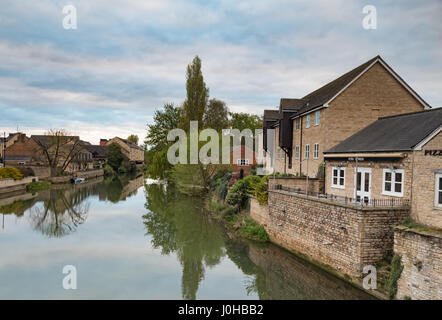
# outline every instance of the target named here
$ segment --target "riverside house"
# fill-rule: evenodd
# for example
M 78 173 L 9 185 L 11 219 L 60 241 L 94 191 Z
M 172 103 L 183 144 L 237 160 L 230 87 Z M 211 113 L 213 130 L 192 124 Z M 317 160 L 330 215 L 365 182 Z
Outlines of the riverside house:
M 391 202 L 405 201 L 411 204 L 411 217 L 416 221 L 425 225 L 442 229 L 442 108 L 432 110 L 386 117 L 381 118 L 324 153 L 326 166 L 325 181 L 325 187 L 326 193 L 335 195 L 342 200 L 362 202 L 368 205 L 387 205 Z
M 266 110 L 264 114 L 263 131 L 270 129 L 275 129 L 275 136 L 274 151 L 276 156 L 274 168 L 277 173 L 284 173 L 316 177 L 321 165 L 324 161 L 323 153 L 380 118 L 406 113 L 422 111 L 432 108 L 379 56 L 377 56 L 331 82 L 299 99 L 281 99 L 278 110 Z M 264 149 L 267 150 L 268 142 L 264 139 Z
M 114 143 L 118 144 L 121 148 L 121 150 L 123 154 L 129 161 L 138 165 L 143 165 L 144 163 L 144 149 L 126 139 L 123 139 L 119 137 L 114 138 L 107 141 L 106 146 L 109 146 Z

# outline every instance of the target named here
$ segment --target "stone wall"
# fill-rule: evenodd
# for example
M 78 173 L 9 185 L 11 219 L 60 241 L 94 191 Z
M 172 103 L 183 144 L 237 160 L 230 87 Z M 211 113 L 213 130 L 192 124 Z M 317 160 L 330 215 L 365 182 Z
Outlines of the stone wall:
M 0 193 L 7 193 L 24 190 L 26 189 L 26 185 L 34 181 L 38 181 L 38 177 L 26 177 L 21 180 L 7 179 L 0 179 Z
M 75 177 L 83 178 L 87 179 L 96 178 L 104 175 L 104 170 L 102 169 L 97 169 L 99 170 L 83 171 L 76 172 L 72 175 Z
M 393 227 L 399 224 L 409 213 L 409 209 L 389 208 L 377 208 L 357 207 L 282 191 L 269 191 L 268 219 L 264 218 L 265 209 L 257 214 L 256 205 L 252 200 L 251 211 L 251 216 L 264 225 L 272 241 L 282 246 L 304 254 L 315 260 L 319 261 L 353 277 L 360 277 L 363 266 L 379 261 L 387 251 L 393 249 Z
M 272 185 L 277 184 L 287 187 L 293 188 L 300 189 L 304 191 L 307 187 L 307 179 L 304 177 L 278 177 L 272 178 L 274 177 L 269 176 L 269 189 Z M 308 193 L 320 193 L 324 192 L 324 179 L 310 178 L 308 180 Z
M 425 232 L 413 230 L 403 227 L 396 227 L 394 235 L 394 251 L 401 256 L 404 267 L 398 283 L 397 299 L 403 299 L 407 296 L 413 299 L 426 300 L 430 299 L 435 300 L 442 300 L 442 233 L 438 232 Z
M 250 217 L 257 222 L 267 228 L 269 216 L 269 210 L 268 205 L 260 205 L 256 198 L 252 197 L 250 199 Z

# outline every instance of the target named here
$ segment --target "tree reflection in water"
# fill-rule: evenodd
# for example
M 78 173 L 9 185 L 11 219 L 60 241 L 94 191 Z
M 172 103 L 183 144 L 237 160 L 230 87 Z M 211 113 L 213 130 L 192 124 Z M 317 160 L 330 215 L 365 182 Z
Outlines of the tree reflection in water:
M 147 231 L 152 237 L 152 244 L 154 248 L 161 248 L 162 255 L 176 252 L 183 269 L 182 280 L 182 298 L 187 299 L 195 299 L 199 285 L 205 274 L 205 268 L 217 265 L 225 254 L 224 241 L 221 229 L 209 220 L 209 216 L 204 212 L 204 205 L 201 199 L 182 196 L 176 193 L 173 188 L 167 188 L 163 185 L 153 184 L 146 186 L 146 197 L 147 201 L 145 206 L 148 212 L 143 218 Z
M 44 192 L 45 194 L 42 207 L 36 206 L 31 209 L 29 218 L 34 229 L 49 237 L 63 237 L 75 231 L 78 226 L 86 220 L 89 209 L 89 203 L 83 201 L 90 195 L 90 191 L 88 188 L 80 189 L 69 188 L 69 189 L 52 190 Z
M 142 217 L 148 233 L 152 238 L 151 242 L 154 248 L 159 248 L 164 255 L 176 252 L 182 267 L 182 298 L 187 299 L 195 299 L 199 285 L 204 276 L 206 267 L 210 267 L 220 263 L 222 257 L 227 256 L 246 276 L 244 287 L 248 295 L 255 294 L 261 299 L 300 299 L 304 300 L 317 299 L 371 299 L 371 296 L 334 276 L 280 248 L 270 244 L 262 244 L 241 240 L 223 231 L 205 212 L 202 200 L 177 194 L 173 188 L 167 188 L 163 185 L 146 185 L 146 208 L 149 212 Z

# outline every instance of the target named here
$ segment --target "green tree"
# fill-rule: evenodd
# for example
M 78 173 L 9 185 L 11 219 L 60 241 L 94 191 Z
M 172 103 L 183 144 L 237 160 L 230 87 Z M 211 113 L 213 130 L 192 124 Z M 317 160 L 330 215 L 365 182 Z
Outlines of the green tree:
M 233 129 L 238 129 L 241 131 L 245 129 L 249 129 L 253 132 L 257 129 L 261 129 L 262 127 L 262 119 L 261 117 L 257 115 L 253 115 L 245 113 L 229 113 L 229 114 L 231 118 L 231 125 Z
M 188 130 L 190 121 L 198 121 L 201 126 L 206 108 L 209 96 L 209 90 L 206 86 L 202 73 L 201 68 L 201 60 L 197 55 L 193 60 L 191 64 L 187 66 L 186 87 L 187 96 L 185 101 L 183 105 L 183 127 Z
M 145 140 L 145 145 L 151 150 L 155 151 L 159 151 L 164 148 L 168 145 L 167 136 L 168 132 L 173 129 L 178 128 L 180 124 L 181 114 L 181 108 L 175 107 L 173 103 L 165 103 L 162 110 L 155 111 L 153 119 L 153 124 L 147 125 L 148 129 L 148 133 Z
M 226 105 L 223 101 L 215 99 L 211 99 L 208 104 L 207 109 L 204 115 L 203 122 L 204 120 L 204 128 L 210 128 L 214 129 L 219 132 L 223 129 L 227 129 L 229 126 L 228 113 L 228 109 Z
M 118 144 L 114 143 L 109 146 L 108 155 L 108 164 L 112 167 L 115 172 L 118 172 L 118 170 L 122 163 L 124 159 L 124 157 L 121 151 L 121 147 Z
M 126 139 L 130 142 L 134 143 L 134 144 L 138 145 L 139 139 L 139 137 L 137 135 L 133 134 L 132 134 Z

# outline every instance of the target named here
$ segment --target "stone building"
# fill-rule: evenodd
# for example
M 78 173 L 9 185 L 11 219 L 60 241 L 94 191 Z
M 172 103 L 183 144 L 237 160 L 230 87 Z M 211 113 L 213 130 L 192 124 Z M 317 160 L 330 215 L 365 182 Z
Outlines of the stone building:
M 0 158 L 4 159 L 3 158 L 3 154 L 4 150 L 5 149 L 9 147 L 17 141 L 17 140 L 22 133 L 18 132 L 16 133 L 11 133 L 6 137 L 0 137 Z
M 442 229 L 442 108 L 431 110 L 381 118 L 324 153 L 326 166 L 325 175 L 325 187 L 326 193 L 348 198 L 354 201 L 372 204 L 377 201 L 381 204 L 390 201 L 407 200 L 411 205 L 411 218 L 421 224 Z
M 379 118 L 400 114 L 421 111 L 432 108 L 379 56 L 377 56 L 333 81 L 314 91 L 300 99 L 281 99 L 279 108 L 278 116 L 266 110 L 264 114 L 264 130 L 276 129 L 274 148 L 276 172 L 315 177 L 324 161 L 323 152 L 333 147 L 355 133 L 369 125 Z M 267 140 L 263 148 L 267 150 Z
M 131 142 L 126 139 L 123 139 L 119 137 L 114 138 L 107 141 L 106 146 L 108 146 L 114 143 L 118 144 L 121 148 L 123 154 L 129 161 L 134 163 L 140 165 L 144 164 L 144 149 L 137 145 Z

